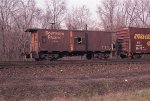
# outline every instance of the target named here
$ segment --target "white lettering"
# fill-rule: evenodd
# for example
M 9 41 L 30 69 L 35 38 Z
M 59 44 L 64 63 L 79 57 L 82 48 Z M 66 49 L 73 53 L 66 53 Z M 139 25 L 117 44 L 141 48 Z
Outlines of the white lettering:
M 49 32 L 47 31 L 45 32 L 48 38 L 48 39 L 57 40 L 61 39 L 62 36 L 64 36 L 64 33 L 60 32 Z

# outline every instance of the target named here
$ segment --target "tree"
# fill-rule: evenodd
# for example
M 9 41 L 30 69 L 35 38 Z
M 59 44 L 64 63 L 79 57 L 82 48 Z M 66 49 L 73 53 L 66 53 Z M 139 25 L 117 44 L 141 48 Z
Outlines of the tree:
M 57 29 L 61 28 L 61 25 L 65 16 L 66 11 L 66 7 L 65 0 L 48 0 L 46 4 L 47 4 L 46 10 L 46 14 L 42 16 L 44 17 L 43 22 L 44 20 L 43 27 L 46 28 L 51 28 L 53 24 L 53 26 L 56 30 Z
M 71 10 L 73 12 L 68 13 L 68 15 L 66 17 L 66 25 L 67 29 L 81 30 L 85 29 L 86 24 L 87 25 L 90 26 L 91 18 L 90 20 L 91 14 L 88 8 L 84 5 L 80 7 L 75 9 Z
M 131 0 L 123 0 L 119 2 L 121 3 L 120 4 L 117 9 L 118 9 L 117 12 L 116 17 L 115 15 L 115 20 L 113 21 L 117 21 L 115 23 L 116 28 L 123 27 L 132 27 L 137 25 L 135 23 L 137 18 L 136 13 L 137 5 L 137 1 Z
M 101 5 L 98 6 L 98 12 L 97 12 L 101 21 L 102 25 L 103 26 L 105 30 L 115 30 L 116 28 L 125 27 L 149 27 L 150 25 L 150 20 L 149 22 L 150 16 L 150 8 L 149 10 L 150 5 L 150 1 L 148 0 L 119 0 L 121 1 L 113 0 L 104 0 Z
M 138 16 L 137 21 L 138 19 L 137 26 L 142 27 L 150 27 L 150 20 L 149 22 L 150 18 L 150 8 L 149 10 L 150 6 L 150 1 L 148 0 L 139 0 L 138 2 L 137 13 L 136 11 L 136 16 Z
M 98 5 L 98 11 L 97 12 L 101 21 L 102 24 L 105 30 L 110 30 L 110 31 L 114 30 L 114 18 L 116 14 L 116 9 L 118 5 L 118 1 L 116 0 L 103 0 L 101 5 Z
M 0 28 L 1 26 L 0 31 L 1 42 L 0 43 L 2 43 L 1 46 L 1 50 L 0 48 L 1 54 L 1 59 L 5 60 L 8 56 L 9 58 L 8 54 L 10 53 L 11 47 L 10 48 L 11 42 L 11 35 L 12 37 L 11 33 L 12 27 L 11 25 L 12 21 L 11 11 L 16 12 L 18 9 L 18 4 L 19 6 L 18 1 L 19 0 L 0 0 Z
M 26 34 L 25 33 L 24 31 L 28 28 L 33 26 L 34 22 L 33 18 L 34 19 L 35 19 L 37 15 L 37 8 L 35 3 L 34 0 L 0 0 L 0 31 L 0 37 L 2 42 L 1 47 L 1 51 L 0 49 L 2 56 L 1 54 L 2 58 L 0 58 L 5 60 L 8 59 L 17 59 L 21 58 L 21 53 L 26 51 L 28 49 L 24 46 L 27 45 L 29 46 L 30 42 L 30 36 Z

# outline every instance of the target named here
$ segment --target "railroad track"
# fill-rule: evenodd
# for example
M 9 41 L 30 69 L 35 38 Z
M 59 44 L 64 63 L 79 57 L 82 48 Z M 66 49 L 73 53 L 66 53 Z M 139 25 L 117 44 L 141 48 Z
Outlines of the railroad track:
M 36 66 L 51 65 L 66 65 L 70 64 L 79 65 L 88 65 L 95 64 L 106 65 L 110 65 L 125 64 L 143 64 L 150 63 L 150 59 L 142 59 L 134 60 L 128 59 L 120 60 L 114 59 L 112 60 L 69 60 L 65 61 L 67 60 L 63 61 L 62 60 L 60 61 L 1 61 L 0 64 L 0 69 L 14 67 L 21 67 Z

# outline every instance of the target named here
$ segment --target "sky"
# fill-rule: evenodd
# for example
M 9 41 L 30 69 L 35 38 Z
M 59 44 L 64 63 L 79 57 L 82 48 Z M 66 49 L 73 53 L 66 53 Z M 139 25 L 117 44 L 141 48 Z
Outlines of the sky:
M 74 7 L 78 7 L 84 5 L 85 5 L 89 8 L 91 12 L 96 12 L 97 10 L 97 5 L 99 4 L 100 0 L 67 0 L 68 9 L 69 8 Z
M 70 9 L 82 6 L 82 5 L 86 5 L 86 7 L 87 7 L 91 10 L 89 11 L 95 15 L 97 10 L 97 5 L 101 3 L 99 2 L 102 0 L 66 0 L 67 5 L 68 9 Z M 44 7 L 45 3 L 45 0 L 36 0 L 38 4 L 38 6 Z

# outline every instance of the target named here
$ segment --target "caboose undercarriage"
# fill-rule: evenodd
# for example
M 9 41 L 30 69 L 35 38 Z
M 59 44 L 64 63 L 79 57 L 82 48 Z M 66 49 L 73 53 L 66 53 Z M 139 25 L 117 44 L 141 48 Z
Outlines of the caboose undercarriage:
M 106 51 L 102 52 L 98 51 L 92 52 L 94 51 L 86 51 L 88 52 L 84 51 L 71 51 L 73 52 L 63 51 L 64 52 L 56 51 L 49 52 L 47 51 L 41 51 L 37 53 L 36 52 L 32 52 L 32 58 L 33 58 L 38 61 L 43 60 L 48 60 L 52 61 L 60 59 L 64 57 L 80 56 L 85 56 L 86 58 L 86 59 L 90 60 L 94 58 L 101 59 L 106 59 L 110 58 L 111 51 Z

